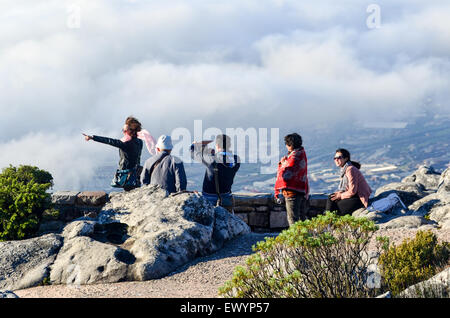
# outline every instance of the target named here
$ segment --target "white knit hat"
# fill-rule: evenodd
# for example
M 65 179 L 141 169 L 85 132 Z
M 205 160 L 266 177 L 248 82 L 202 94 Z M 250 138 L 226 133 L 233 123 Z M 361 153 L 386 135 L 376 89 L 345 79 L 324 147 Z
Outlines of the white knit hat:
M 167 150 L 171 150 L 173 147 L 171 137 L 166 135 L 161 135 L 158 139 L 157 144 L 154 146 L 162 150 L 164 149 Z

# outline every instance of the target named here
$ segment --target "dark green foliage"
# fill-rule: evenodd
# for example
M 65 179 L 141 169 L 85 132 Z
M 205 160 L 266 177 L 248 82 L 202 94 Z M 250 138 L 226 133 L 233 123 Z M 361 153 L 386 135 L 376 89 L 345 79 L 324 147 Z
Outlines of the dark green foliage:
M 237 267 L 231 280 L 227 282 L 219 291 L 221 295 L 231 297 L 271 297 L 367 297 L 374 296 L 379 292 L 368 283 L 373 275 L 368 269 L 371 260 L 367 253 L 368 244 L 373 234 L 377 228 L 372 221 L 362 218 L 355 218 L 349 215 L 340 217 L 333 213 L 328 212 L 313 219 L 296 223 L 275 238 L 268 238 L 263 242 L 258 243 L 254 249 L 256 253 L 249 257 L 245 267 L 241 266 Z
M 50 194 L 46 192 L 52 185 L 53 178 L 49 172 L 40 169 L 32 166 L 21 165 L 17 168 L 12 166 L 4 168 L 0 176 L 0 241 L 23 239 L 32 236 L 38 228 L 39 222 L 43 212 L 51 206 L 51 198 Z
M 417 283 L 425 280 L 435 275 L 439 269 L 447 265 L 449 261 L 449 257 L 450 247 L 448 243 L 438 244 L 436 235 L 429 231 L 418 231 L 415 238 L 406 240 L 398 246 L 395 245 L 385 248 L 385 252 L 380 256 L 379 262 L 381 266 L 382 275 L 394 296 L 397 295 L 408 287 Z
M 33 166 L 25 165 L 21 165 L 17 168 L 12 166 L 3 169 L 2 173 L 0 175 L 0 179 L 11 178 L 16 179 L 18 182 L 26 184 L 32 181 L 42 185 L 46 184 L 50 184 L 50 188 L 53 184 L 53 179 L 52 175 L 48 172 L 44 170 L 40 170 L 39 168 Z

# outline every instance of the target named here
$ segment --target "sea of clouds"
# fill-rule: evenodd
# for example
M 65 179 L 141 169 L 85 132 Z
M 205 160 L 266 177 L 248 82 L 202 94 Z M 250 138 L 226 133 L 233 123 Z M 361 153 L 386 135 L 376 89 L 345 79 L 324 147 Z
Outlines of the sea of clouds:
M 358 121 L 384 121 L 403 120 L 423 107 L 424 99 L 433 99 L 427 105 L 433 113 L 449 113 L 450 45 L 450 4 L 443 1 L 398 0 L 392 1 L 327 0 L 319 1 L 273 0 L 181 1 L 109 0 L 1 0 L 0 5 L 0 130 L 0 166 L 31 164 L 52 172 L 56 189 L 74 189 L 90 178 L 97 167 L 118 162 L 117 149 L 83 140 L 81 132 L 119 138 L 125 117 L 135 115 L 156 138 L 161 134 L 170 134 L 177 127 L 193 129 L 194 120 L 201 120 L 204 128 L 210 127 L 274 128 L 303 132 L 323 124 L 341 122 L 345 125 Z

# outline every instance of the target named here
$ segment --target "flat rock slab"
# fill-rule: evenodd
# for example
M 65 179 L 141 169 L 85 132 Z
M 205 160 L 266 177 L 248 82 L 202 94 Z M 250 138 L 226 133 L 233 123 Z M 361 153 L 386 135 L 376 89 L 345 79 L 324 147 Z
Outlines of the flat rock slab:
M 233 193 L 234 200 L 235 202 L 235 206 L 239 206 L 260 205 L 268 205 L 272 203 L 273 203 L 273 195 L 270 193 L 259 193 L 255 194 L 243 193 Z
M 108 196 L 107 195 L 104 191 L 83 191 L 85 192 L 80 192 L 77 196 L 75 204 L 79 205 L 100 206 L 104 205 L 107 201 Z
M 60 235 L 53 234 L 48 234 L 40 237 L 27 240 L 0 242 L 0 290 L 15 290 L 35 286 L 41 283 L 48 275 L 49 269 L 62 245 L 63 241 Z
M 76 201 L 77 197 L 80 192 L 76 191 L 60 191 L 53 193 L 51 196 L 52 203 L 58 205 L 74 205 Z
M 94 221 L 82 220 L 78 220 L 69 223 L 65 226 L 61 234 L 66 240 L 68 240 L 74 238 L 78 236 L 89 236 L 94 234 L 95 224 L 97 223 Z
M 385 223 L 380 224 L 379 227 L 382 229 L 409 228 L 417 228 L 424 225 L 430 225 L 434 223 L 435 222 L 431 222 L 420 216 L 416 216 L 410 215 L 409 216 L 405 216 L 393 218 L 393 219 Z

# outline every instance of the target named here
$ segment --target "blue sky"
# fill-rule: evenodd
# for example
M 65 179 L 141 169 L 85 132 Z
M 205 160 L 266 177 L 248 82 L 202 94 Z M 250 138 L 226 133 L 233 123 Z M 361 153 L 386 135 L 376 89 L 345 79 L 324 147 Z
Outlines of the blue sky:
M 119 137 L 123 120 L 130 114 L 134 114 L 153 135 L 168 134 L 176 127 L 192 127 L 194 119 L 202 119 L 205 127 L 301 127 L 305 129 L 332 120 L 346 122 L 363 121 L 403 120 L 423 107 L 424 101 L 431 98 L 432 102 L 427 104 L 431 111 L 449 114 L 450 44 L 450 4 L 443 1 L 333 1 L 262 0 L 192 1 L 2 0 L 0 4 L 0 57 L 1 167 L 22 164 L 33 164 L 51 171 L 59 187 L 69 189 L 92 175 L 95 168 L 105 163 L 117 161 L 117 151 L 84 142 L 80 132 Z M 379 28 L 370 27 L 367 22 L 373 13 L 366 11 L 371 4 L 379 8 Z

